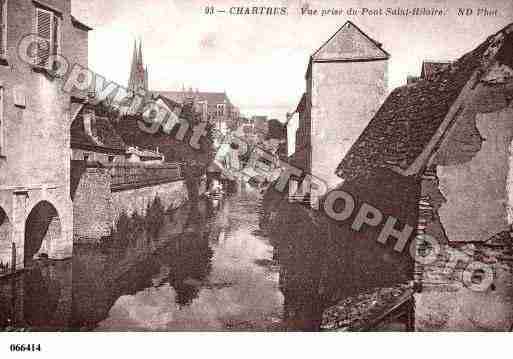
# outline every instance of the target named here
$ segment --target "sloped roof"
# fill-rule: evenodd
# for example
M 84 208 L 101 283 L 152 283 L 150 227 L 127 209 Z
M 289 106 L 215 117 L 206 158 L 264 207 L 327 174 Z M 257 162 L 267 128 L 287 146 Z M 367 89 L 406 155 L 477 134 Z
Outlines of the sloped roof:
M 95 116 L 94 129 L 96 133 L 95 138 L 86 133 L 84 126 L 83 116 L 84 106 L 72 123 L 70 130 L 71 138 L 71 148 L 78 148 L 82 149 L 103 151 L 107 153 L 110 152 L 124 152 L 127 147 L 119 135 L 112 126 L 109 119 L 101 116 Z
M 390 57 L 389 53 L 382 48 L 382 44 L 370 37 L 354 24 L 350 21 L 347 21 L 312 55 L 312 61 L 343 61 L 366 60 L 388 59 Z
M 221 104 L 224 103 L 231 104 L 230 100 L 225 92 L 201 92 L 179 91 L 156 91 L 156 93 L 171 100 L 179 103 L 183 103 L 184 99 L 190 96 L 195 96 L 198 101 L 207 101 L 211 105 Z
M 338 166 L 336 174 L 345 179 L 353 178 L 370 173 L 372 169 L 377 167 L 398 166 L 404 169 L 411 165 L 427 145 L 445 118 L 449 110 L 475 71 L 481 66 L 484 54 L 495 39 L 495 35 L 490 37 L 476 48 L 442 70 L 436 73 L 430 81 L 422 79 L 415 83 L 397 88 L 392 92 Z M 513 30 L 507 36 L 511 38 L 513 34 Z M 507 43 L 512 43 L 512 39 L 508 39 Z M 500 51 L 497 56 L 501 55 Z
M 135 147 L 129 147 L 125 153 L 137 155 L 143 159 L 163 159 L 163 154 L 157 152 L 152 150 L 143 148 Z
M 71 21 L 74 26 L 81 29 L 81 30 L 88 31 L 90 31 L 94 29 L 90 27 L 79 20 L 73 16 L 71 16 Z
M 303 93 L 303 94 L 299 102 L 295 111 L 295 112 L 299 113 L 303 112 L 306 108 L 306 93 Z
M 181 106 L 179 102 L 173 100 L 167 97 L 162 95 L 158 95 L 157 100 L 160 99 L 164 102 L 164 104 L 170 108 L 172 110 L 177 107 L 179 107 Z
M 381 324 L 386 321 L 388 316 L 398 310 L 402 313 L 406 312 L 409 308 L 407 306 L 413 297 L 413 288 L 407 283 L 402 283 L 394 286 L 374 289 L 346 298 L 335 305 L 330 307 L 323 312 L 321 330 L 349 331 L 367 331 L 375 329 Z

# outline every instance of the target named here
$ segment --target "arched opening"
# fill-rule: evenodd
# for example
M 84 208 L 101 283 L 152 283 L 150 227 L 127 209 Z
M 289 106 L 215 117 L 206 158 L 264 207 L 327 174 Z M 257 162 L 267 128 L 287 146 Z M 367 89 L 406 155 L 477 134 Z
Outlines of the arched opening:
M 44 201 L 36 205 L 32 210 L 26 220 L 24 251 L 25 265 L 34 259 L 43 256 L 48 256 L 48 253 L 50 245 L 61 236 L 61 224 L 56 208 L 48 202 Z
M 4 273 L 9 271 L 11 267 L 12 257 L 12 242 L 11 238 L 12 234 L 12 226 L 7 215 L 4 210 L 0 206 L 0 274 Z

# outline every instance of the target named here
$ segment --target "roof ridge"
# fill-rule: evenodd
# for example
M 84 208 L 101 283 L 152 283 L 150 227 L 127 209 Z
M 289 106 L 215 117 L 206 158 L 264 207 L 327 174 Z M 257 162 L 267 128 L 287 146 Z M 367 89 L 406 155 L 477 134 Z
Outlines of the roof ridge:
M 367 39 L 380 49 L 380 50 L 384 52 L 386 58 L 390 58 L 391 55 L 382 47 L 382 43 L 379 42 L 368 35 L 350 20 L 346 20 L 346 22 L 341 26 L 316 50 L 310 55 L 310 59 L 313 60 L 313 57 L 319 53 L 321 49 L 325 47 L 347 24 L 353 25 L 355 29 Z
M 442 125 L 467 84 L 483 66 L 490 66 L 497 58 L 497 54 L 513 42 L 513 22 L 480 43 L 473 49 L 465 53 L 456 60 L 451 62 L 444 68 L 435 72 L 435 76 L 431 79 L 424 79 L 417 82 L 396 87 L 388 96 L 357 139 L 342 159 L 335 172 L 338 176 L 347 180 L 355 177 L 368 175 L 375 169 L 386 165 L 386 161 L 393 160 L 398 160 L 406 153 L 406 163 L 399 167 L 405 169 L 413 165 L 432 142 L 436 133 Z M 407 135 L 401 134 L 406 127 Z
M 446 64 L 455 62 L 455 60 L 443 60 L 429 59 L 425 59 L 424 58 L 423 63 L 427 62 L 440 63 Z

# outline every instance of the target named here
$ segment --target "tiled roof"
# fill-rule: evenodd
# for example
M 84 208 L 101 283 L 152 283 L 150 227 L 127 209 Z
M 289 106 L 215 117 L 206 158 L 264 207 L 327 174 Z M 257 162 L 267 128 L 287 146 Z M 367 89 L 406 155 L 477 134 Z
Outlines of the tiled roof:
M 373 168 L 393 165 L 405 168 L 412 164 L 428 144 L 446 116 L 450 108 L 474 72 L 481 66 L 484 54 L 496 37 L 491 35 L 487 40 L 476 48 L 434 75 L 430 81 L 422 79 L 414 83 L 397 88 L 391 93 L 373 118 L 338 166 L 335 174 L 345 179 L 353 178 L 370 173 Z M 512 31 L 508 36 L 513 36 Z M 506 40 L 510 43 L 511 39 Z
M 406 313 L 410 307 L 406 306 L 411 302 L 414 293 L 412 287 L 407 283 L 402 283 L 391 287 L 377 288 L 346 298 L 335 305 L 330 307 L 323 312 L 321 327 L 322 330 L 349 331 L 365 331 L 374 330 L 386 322 L 391 313 L 399 310 L 402 313 Z
M 96 135 L 93 137 L 86 133 L 83 120 L 82 109 L 73 122 L 70 129 L 71 135 L 71 148 L 77 148 L 90 149 L 95 148 L 107 152 L 113 152 L 125 151 L 126 145 L 110 123 L 109 119 L 101 116 L 95 116 L 94 127 Z

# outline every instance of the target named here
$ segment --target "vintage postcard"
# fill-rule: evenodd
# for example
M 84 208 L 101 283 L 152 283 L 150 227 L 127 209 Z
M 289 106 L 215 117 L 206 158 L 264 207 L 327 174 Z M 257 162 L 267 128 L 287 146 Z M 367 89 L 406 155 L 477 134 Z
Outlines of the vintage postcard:
M 509 0 L 368 0 L 278 0 L 240 2 L 228 0 L 0 0 L 0 327 L 9 352 L 39 352 L 44 343 L 10 340 L 16 332 L 282 332 L 414 331 L 419 332 L 513 331 L 513 3 Z

